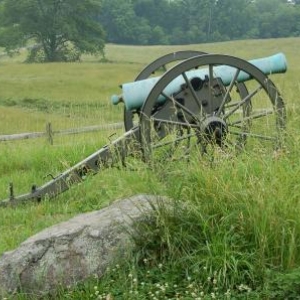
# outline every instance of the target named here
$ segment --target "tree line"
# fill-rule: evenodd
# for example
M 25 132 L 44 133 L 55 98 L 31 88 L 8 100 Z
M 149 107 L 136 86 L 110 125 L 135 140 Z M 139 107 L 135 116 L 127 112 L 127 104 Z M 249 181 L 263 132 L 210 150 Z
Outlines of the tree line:
M 300 0 L 289 1 L 285 0 L 0 0 L 0 47 L 4 47 L 8 53 L 14 53 L 19 47 L 33 45 L 29 50 L 28 61 L 73 61 L 79 59 L 83 53 L 95 54 L 99 53 L 104 54 L 105 43 L 129 44 L 133 45 L 178 44 L 186 44 L 214 42 L 243 39 L 266 38 L 276 38 L 300 35 Z
M 145 45 L 158 44 L 184 44 L 214 42 L 241 39 L 266 38 L 275 38 L 300 35 L 300 1 L 290 4 L 285 0 L 127 0 L 102 0 L 102 11 L 99 19 L 107 34 L 107 41 L 112 43 Z

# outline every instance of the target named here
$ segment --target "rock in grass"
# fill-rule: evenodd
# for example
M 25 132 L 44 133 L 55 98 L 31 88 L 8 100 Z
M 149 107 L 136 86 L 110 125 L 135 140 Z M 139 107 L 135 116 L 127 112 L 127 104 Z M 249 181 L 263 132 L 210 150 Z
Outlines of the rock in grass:
M 124 255 L 134 246 L 131 237 L 130 230 L 133 224 L 151 213 L 163 199 L 160 197 L 144 195 L 138 195 L 126 199 L 120 200 L 101 210 L 79 215 L 65 222 L 50 227 L 31 237 L 21 244 L 19 248 L 9 252 L 4 253 L 0 259 L 0 295 L 4 296 L 14 292 L 45 293 L 56 289 L 61 286 L 69 286 L 89 278 L 94 275 L 101 276 L 109 264 L 119 255 Z

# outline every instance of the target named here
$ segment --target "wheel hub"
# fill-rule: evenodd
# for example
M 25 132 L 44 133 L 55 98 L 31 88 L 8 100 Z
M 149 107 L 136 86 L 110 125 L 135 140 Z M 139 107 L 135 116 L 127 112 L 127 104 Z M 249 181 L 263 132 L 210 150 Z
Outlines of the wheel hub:
M 227 134 L 228 130 L 228 128 L 226 124 L 221 118 L 213 116 L 210 116 L 204 120 L 200 127 L 201 132 L 201 136 L 208 142 L 213 142 L 220 146 L 222 146 Z

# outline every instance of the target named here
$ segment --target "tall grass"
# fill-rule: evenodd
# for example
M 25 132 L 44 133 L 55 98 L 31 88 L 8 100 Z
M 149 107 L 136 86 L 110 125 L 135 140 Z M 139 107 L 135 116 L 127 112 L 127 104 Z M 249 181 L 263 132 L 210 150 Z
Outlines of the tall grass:
M 148 178 L 150 186 L 157 187 L 157 182 L 163 181 L 163 186 L 153 192 L 159 192 L 169 196 L 174 202 L 159 205 L 153 217 L 146 218 L 143 222 L 136 224 L 132 239 L 137 245 L 129 260 L 120 260 L 107 271 L 103 278 L 95 278 L 74 288 L 58 291 L 57 297 L 63 299 L 67 296 L 71 299 L 86 299 L 90 297 L 98 299 L 297 299 L 299 292 L 299 270 L 300 257 L 299 250 L 300 230 L 299 215 L 300 211 L 299 198 L 300 191 L 297 176 L 300 171 L 300 165 L 294 163 L 299 153 L 298 148 L 289 147 L 289 153 L 284 153 L 280 156 L 260 155 L 252 153 L 244 153 L 237 157 L 231 157 L 229 162 L 227 154 L 219 153 L 213 163 L 205 158 L 200 161 L 194 158 L 188 162 L 183 161 L 171 164 L 155 165 L 155 173 L 148 172 L 138 169 L 142 180 Z
M 297 100 L 300 90 L 298 55 L 297 50 L 299 38 L 258 41 L 242 41 L 214 44 L 167 47 L 142 47 L 108 45 L 106 51 L 107 63 L 99 63 L 95 57 L 84 57 L 82 63 L 68 64 L 25 65 L 17 59 L 0 58 L 0 133 L 7 134 L 29 131 L 42 131 L 47 122 L 51 122 L 55 129 L 122 121 L 122 107 L 112 107 L 109 102 L 110 95 L 119 92 L 118 84 L 133 80 L 145 64 L 168 52 L 185 49 L 191 49 L 217 53 L 233 54 L 248 59 L 269 55 L 280 51 L 286 54 L 290 67 L 286 74 L 272 77 L 282 94 L 286 104 L 288 117 L 286 146 L 284 151 L 275 154 L 251 148 L 236 157 L 230 153 L 216 152 L 213 159 L 196 155 L 189 162 L 185 160 L 155 165 L 151 169 L 141 161 L 129 160 L 131 168 L 107 169 L 55 199 L 36 204 L 29 203 L 19 207 L 0 209 L 0 253 L 14 248 L 31 235 L 46 227 L 69 218 L 77 213 L 100 209 L 116 199 L 139 193 L 148 193 L 168 196 L 175 201 L 171 206 L 158 208 L 156 217 L 136 226 L 136 235 L 132 237 L 138 246 L 130 260 L 116 263 L 103 278 L 91 280 L 72 289 L 59 291 L 55 298 L 84 299 L 96 298 L 103 299 L 189 299 L 260 298 L 297 299 L 300 259 L 299 255 L 300 235 L 299 207 L 300 191 L 299 178 L 300 172 L 299 105 Z M 0 195 L 5 199 L 8 194 L 8 183 L 14 181 L 16 194 L 28 192 L 33 183 L 40 185 L 48 179 L 43 177 L 50 173 L 56 175 L 109 142 L 109 137 L 114 131 L 64 137 L 54 137 L 54 146 L 42 140 L 0 143 Z M 19 299 L 36 298 L 19 294 Z

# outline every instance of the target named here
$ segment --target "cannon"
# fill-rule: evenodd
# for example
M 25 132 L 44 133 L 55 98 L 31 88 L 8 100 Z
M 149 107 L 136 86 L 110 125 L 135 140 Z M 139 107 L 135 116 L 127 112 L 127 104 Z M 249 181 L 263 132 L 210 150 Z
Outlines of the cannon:
M 10 193 L 8 198 L 0 202 L 2 206 L 33 200 L 39 201 L 45 197 L 51 198 L 69 189 L 71 185 L 81 182 L 90 174 L 94 174 L 117 163 L 121 162 L 126 166 L 126 158 L 133 153 L 139 152 L 142 159 L 146 162 L 157 160 L 164 162 L 168 160 L 172 161 L 190 157 L 194 153 L 199 156 L 210 155 L 216 149 L 237 152 L 244 150 L 246 146 L 253 149 L 279 149 L 283 146 L 286 117 L 285 107 L 282 96 L 268 75 L 287 72 L 287 63 L 284 54 L 279 53 L 272 56 L 248 61 L 233 56 L 218 54 L 211 54 L 195 51 L 179 51 L 162 56 L 144 68 L 134 81 L 121 85 L 122 94 L 112 96 L 112 104 L 124 103 L 124 119 L 125 133 L 121 136 L 92 154 L 82 161 L 52 179 L 40 187 L 33 185 L 30 192 L 26 194 L 15 196 L 13 184 L 10 184 Z

